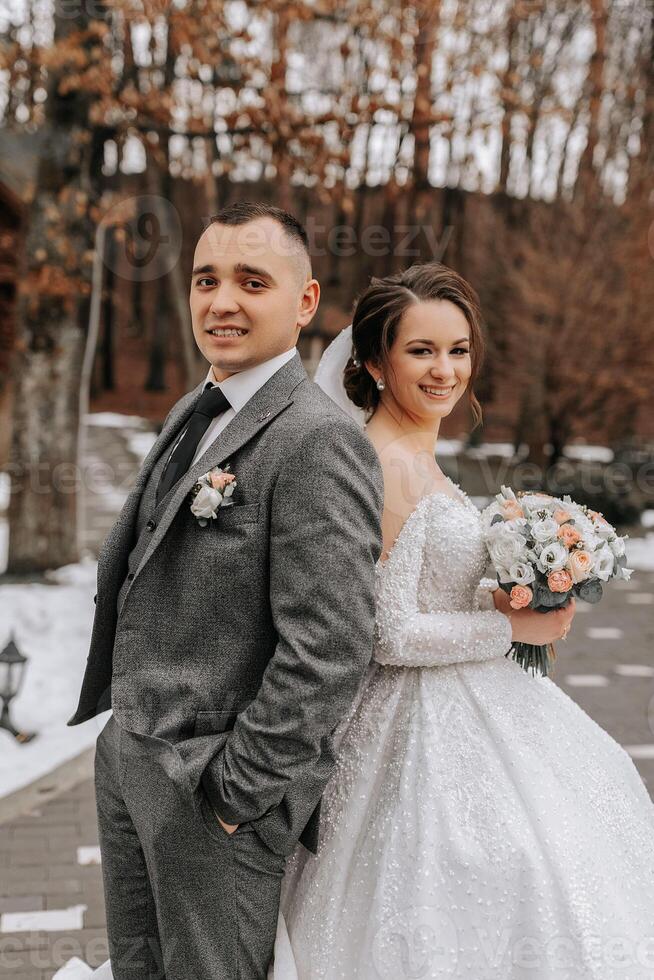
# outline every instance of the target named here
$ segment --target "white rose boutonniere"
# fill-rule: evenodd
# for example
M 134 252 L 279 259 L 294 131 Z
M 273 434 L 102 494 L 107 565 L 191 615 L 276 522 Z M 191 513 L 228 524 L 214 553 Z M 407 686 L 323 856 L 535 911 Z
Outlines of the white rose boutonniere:
M 200 477 L 190 492 L 192 500 L 190 508 L 197 520 L 199 525 L 203 527 L 207 525 L 210 519 L 215 519 L 220 508 L 234 505 L 231 497 L 237 484 L 235 475 L 229 472 L 229 463 L 223 468 L 215 467 Z

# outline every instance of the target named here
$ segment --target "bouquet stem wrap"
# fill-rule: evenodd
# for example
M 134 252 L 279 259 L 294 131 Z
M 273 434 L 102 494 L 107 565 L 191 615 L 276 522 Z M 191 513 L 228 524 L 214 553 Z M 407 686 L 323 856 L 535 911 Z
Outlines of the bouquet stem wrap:
M 525 671 L 531 671 L 534 676 L 538 673 L 548 677 L 552 663 L 556 657 L 556 652 L 553 644 L 539 645 L 532 645 L 519 642 L 514 644 L 505 656 L 509 656 L 522 666 Z

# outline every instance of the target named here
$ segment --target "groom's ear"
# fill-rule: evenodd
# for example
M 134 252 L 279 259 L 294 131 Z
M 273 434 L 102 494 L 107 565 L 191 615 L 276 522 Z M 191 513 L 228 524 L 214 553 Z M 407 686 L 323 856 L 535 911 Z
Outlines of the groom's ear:
M 314 277 L 306 281 L 299 299 L 297 324 L 301 329 L 309 324 L 313 318 L 318 308 L 320 297 L 320 286 L 318 282 Z

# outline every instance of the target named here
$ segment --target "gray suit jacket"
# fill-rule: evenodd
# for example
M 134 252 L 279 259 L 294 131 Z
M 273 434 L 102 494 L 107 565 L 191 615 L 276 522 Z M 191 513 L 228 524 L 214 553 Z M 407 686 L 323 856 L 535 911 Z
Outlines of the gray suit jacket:
M 334 764 L 333 733 L 351 704 L 372 654 L 375 564 L 381 552 L 382 475 L 376 453 L 363 433 L 308 377 L 297 355 L 260 389 L 155 509 L 154 492 L 167 453 L 191 414 L 205 381 L 178 401 L 169 414 L 98 557 L 96 610 L 89 655 L 78 707 L 68 725 L 79 724 L 111 706 L 118 724 L 155 746 L 173 747 L 187 792 L 203 791 L 226 822 L 249 822 L 273 851 L 290 854 L 298 838 L 312 850 L 316 850 L 320 798 Z M 218 510 L 218 518 L 201 528 L 189 508 L 189 492 L 201 473 L 228 462 L 238 481 L 231 507 Z

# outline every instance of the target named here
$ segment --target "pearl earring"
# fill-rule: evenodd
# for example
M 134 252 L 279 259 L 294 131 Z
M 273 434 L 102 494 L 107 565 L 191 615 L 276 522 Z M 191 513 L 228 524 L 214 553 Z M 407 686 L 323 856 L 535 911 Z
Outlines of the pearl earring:
M 382 378 L 380 377 L 381 378 L 377 379 L 376 386 L 379 391 L 383 391 L 385 388 L 385 384 Z

